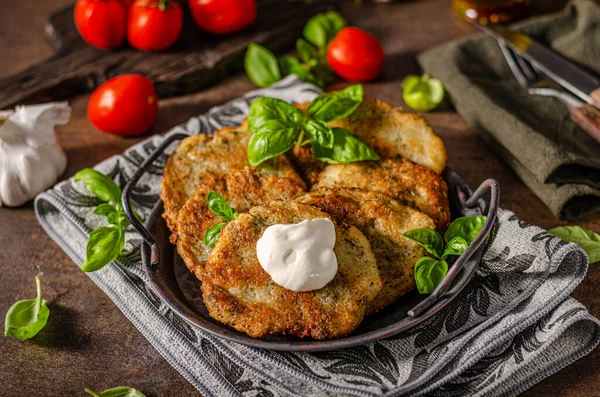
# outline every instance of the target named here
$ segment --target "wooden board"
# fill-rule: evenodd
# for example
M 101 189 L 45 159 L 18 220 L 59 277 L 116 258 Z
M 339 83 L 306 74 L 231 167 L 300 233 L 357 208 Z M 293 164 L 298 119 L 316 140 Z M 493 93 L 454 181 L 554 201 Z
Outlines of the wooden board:
M 313 15 L 334 7 L 336 0 L 321 0 L 308 2 L 285 0 L 258 0 L 258 18 L 252 26 L 242 31 L 227 36 L 217 36 L 204 32 L 195 26 L 187 8 L 184 8 L 185 19 L 182 33 L 175 46 L 164 52 L 144 52 L 133 49 L 127 45 L 117 50 L 105 51 L 86 45 L 77 32 L 73 22 L 73 7 L 67 7 L 50 16 L 45 30 L 58 52 L 53 57 L 22 72 L 0 80 L 0 110 L 17 104 L 64 99 L 90 91 L 110 77 L 127 73 L 138 73 L 149 77 L 154 83 L 159 97 L 169 97 L 198 91 L 242 70 L 244 54 L 249 42 L 257 42 L 277 52 L 291 48 L 296 39 L 301 36 L 304 24 Z

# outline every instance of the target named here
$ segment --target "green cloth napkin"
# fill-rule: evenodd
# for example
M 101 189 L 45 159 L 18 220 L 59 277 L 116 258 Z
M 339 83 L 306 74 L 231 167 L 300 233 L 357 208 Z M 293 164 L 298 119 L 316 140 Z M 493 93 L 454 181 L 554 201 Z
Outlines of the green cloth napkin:
M 426 72 L 442 80 L 452 98 L 459 114 L 473 126 L 496 154 L 511 167 L 551 210 L 559 219 L 572 220 L 600 210 L 600 145 L 571 121 L 569 113 L 565 106 L 557 99 L 530 95 L 518 85 L 505 61 L 495 40 L 484 35 L 478 35 L 439 46 L 420 54 L 418 60 Z M 600 77 L 600 5 L 592 0 L 575 0 L 560 12 L 530 19 L 512 27 L 527 34 Z

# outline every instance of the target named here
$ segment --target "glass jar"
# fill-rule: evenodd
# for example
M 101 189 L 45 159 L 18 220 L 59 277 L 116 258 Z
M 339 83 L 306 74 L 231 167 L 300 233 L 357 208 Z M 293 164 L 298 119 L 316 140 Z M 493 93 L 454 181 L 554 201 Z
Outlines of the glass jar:
M 495 24 L 506 24 L 524 18 L 530 14 L 530 5 L 528 0 L 452 0 L 452 7 L 455 14 L 462 19 L 469 21 L 476 21 L 482 24 L 494 23 Z

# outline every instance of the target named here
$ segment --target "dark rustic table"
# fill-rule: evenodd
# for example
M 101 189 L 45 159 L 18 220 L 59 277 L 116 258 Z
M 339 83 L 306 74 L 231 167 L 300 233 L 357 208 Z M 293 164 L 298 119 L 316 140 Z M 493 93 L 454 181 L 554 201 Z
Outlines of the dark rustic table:
M 39 265 L 43 272 L 43 294 L 52 313 L 48 324 L 33 340 L 23 341 L 0 337 L 0 396 L 83 396 L 85 387 L 101 390 L 120 385 L 134 386 L 149 396 L 193 396 L 199 393 L 161 357 L 116 307 L 43 231 L 29 204 L 18 209 L 0 208 L 0 313 L 2 317 L 14 301 L 34 296 L 34 275 Z M 344 12 L 351 21 L 377 35 L 382 41 L 387 53 L 386 73 L 377 81 L 365 85 L 366 94 L 402 106 L 400 83 L 406 74 L 417 72 L 414 55 L 420 51 L 459 36 L 473 33 L 471 28 L 456 21 L 451 14 L 450 0 L 426 0 L 376 5 L 364 1 L 344 3 Z M 425 116 L 447 145 L 450 165 L 458 171 L 472 187 L 489 177 L 497 178 L 502 188 L 501 204 L 528 222 L 547 228 L 560 224 L 542 203 L 517 177 L 508 167 L 496 159 L 468 125 L 456 113 L 433 113 Z M 5 77 L 45 58 L 54 53 L 42 32 L 47 14 L 74 0 L 33 0 L 8 2 L 3 0 L 4 7 L 0 15 L 0 77 Z M 70 123 L 58 130 L 60 140 L 67 154 L 69 163 L 63 178 L 71 177 L 78 169 L 91 166 L 147 137 L 126 139 L 101 133 L 90 125 L 86 118 L 86 106 L 89 95 L 71 99 L 73 113 Z M 150 134 L 161 133 L 191 117 L 251 90 L 254 86 L 242 75 L 238 75 L 208 90 L 194 95 L 161 101 L 158 119 Z M 526 396 L 598 396 L 600 392 L 600 349 L 543 381 L 526 392 Z M 574 297 L 584 303 L 593 315 L 600 316 L 600 265 L 592 266 L 586 279 L 574 292 Z M 578 223 L 600 233 L 600 214 Z

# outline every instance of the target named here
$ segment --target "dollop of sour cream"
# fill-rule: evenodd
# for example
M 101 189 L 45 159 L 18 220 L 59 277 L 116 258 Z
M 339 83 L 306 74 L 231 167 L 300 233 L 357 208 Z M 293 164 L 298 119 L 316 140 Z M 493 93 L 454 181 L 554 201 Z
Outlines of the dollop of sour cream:
M 266 229 L 257 243 L 257 254 L 259 262 L 275 283 L 287 289 L 299 292 L 316 290 L 322 288 L 334 278 L 338 269 L 337 258 L 333 250 L 336 240 L 335 226 L 329 218 L 317 218 L 310 220 L 305 220 L 297 224 L 278 224 L 270 226 Z

